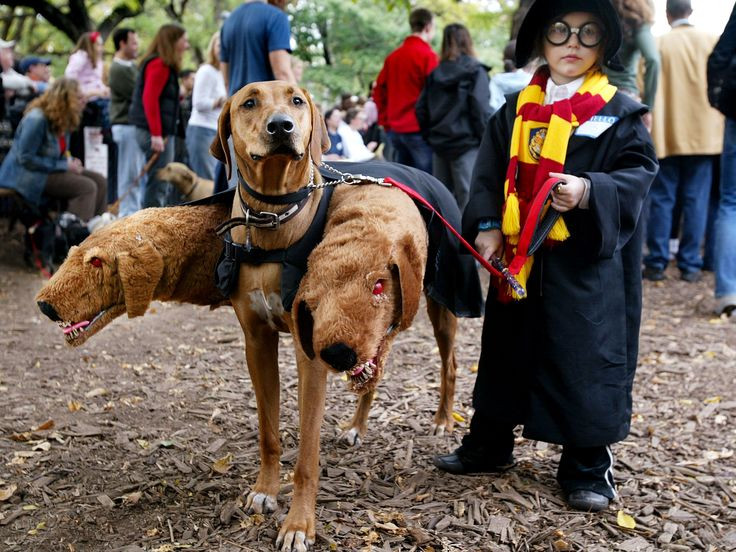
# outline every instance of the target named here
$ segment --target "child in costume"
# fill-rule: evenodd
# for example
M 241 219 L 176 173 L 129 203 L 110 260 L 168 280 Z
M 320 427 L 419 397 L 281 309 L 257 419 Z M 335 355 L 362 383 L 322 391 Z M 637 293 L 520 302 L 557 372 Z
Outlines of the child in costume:
M 534 55 L 546 60 L 525 89 L 508 97 L 505 106 L 491 118 L 483 139 L 473 175 L 470 199 L 463 218 L 463 233 L 484 257 L 500 256 L 527 292 L 523 299 L 500 280 L 493 280 L 486 307 L 478 374 L 473 396 L 475 414 L 461 446 L 452 453 L 434 458 L 436 467 L 455 474 L 501 471 L 513 466 L 514 427 L 522 424 L 524 437 L 563 445 L 557 477 L 569 506 L 591 512 L 605 508 L 616 495 L 612 472 L 613 459 L 609 445 L 627 437 L 632 410 L 631 391 L 637 359 L 641 304 L 641 230 L 639 221 L 642 205 L 658 167 L 650 137 L 641 119 L 647 109 L 609 84 L 600 68 L 616 66 L 615 55 L 622 41 L 620 23 L 610 0 L 537 0 L 526 15 L 517 38 L 516 66 L 525 66 Z M 538 220 L 560 214 L 540 248 L 532 254 L 530 243 L 539 239 Z

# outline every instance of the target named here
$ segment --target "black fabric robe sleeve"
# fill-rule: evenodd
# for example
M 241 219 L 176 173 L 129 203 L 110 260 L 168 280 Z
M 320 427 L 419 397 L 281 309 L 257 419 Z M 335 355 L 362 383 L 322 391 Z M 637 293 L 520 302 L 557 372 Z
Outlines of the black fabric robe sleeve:
M 608 144 L 620 144 L 618 151 L 609 151 L 607 156 L 611 161 L 611 168 L 603 172 L 586 172 L 581 175 L 591 181 L 589 210 L 594 219 L 594 227 L 599 234 L 589 241 L 596 247 L 595 255 L 601 259 L 610 259 L 627 244 L 636 230 L 641 210 L 650 185 L 658 170 L 655 153 L 647 130 L 639 116 L 628 116 L 616 125 L 615 136 Z

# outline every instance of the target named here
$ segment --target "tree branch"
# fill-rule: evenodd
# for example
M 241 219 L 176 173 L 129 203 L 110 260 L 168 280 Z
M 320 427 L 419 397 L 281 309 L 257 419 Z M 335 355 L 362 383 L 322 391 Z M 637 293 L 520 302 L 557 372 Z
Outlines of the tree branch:
M 131 8 L 130 3 L 122 3 L 115 7 L 113 11 L 104 19 L 100 23 L 97 28 L 104 40 L 124 19 L 135 17 L 143 13 L 145 0 L 138 0 L 136 8 Z
M 10 7 L 27 7 L 32 9 L 44 18 L 53 26 L 69 37 L 72 41 L 76 41 L 81 33 L 80 28 L 71 17 L 60 10 L 49 2 L 42 0 L 3 0 L 3 4 Z

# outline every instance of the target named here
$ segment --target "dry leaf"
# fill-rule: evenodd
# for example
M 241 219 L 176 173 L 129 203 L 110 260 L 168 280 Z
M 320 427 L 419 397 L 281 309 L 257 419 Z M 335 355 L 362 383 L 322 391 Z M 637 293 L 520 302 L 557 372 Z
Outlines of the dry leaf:
M 212 468 L 216 473 L 225 474 L 230 469 L 232 460 L 233 460 L 233 456 L 230 452 L 227 455 L 219 459 L 213 463 Z
M 465 418 L 461 415 L 458 413 L 453 411 L 452 414 L 453 419 L 458 422 L 465 422 Z
M 560 539 L 554 541 L 553 544 L 554 549 L 558 552 L 567 552 L 572 550 L 571 546 L 567 541 Z
M 82 403 L 81 403 L 77 401 L 70 400 L 67 405 L 70 412 L 76 412 L 82 409 L 83 407 Z
M 722 399 L 720 396 L 713 396 L 715 397 L 711 397 L 704 399 L 704 403 L 709 404 L 716 403 L 720 403 Z
M 627 514 L 623 510 L 619 510 L 617 514 L 617 522 L 618 526 L 628 529 L 636 529 L 636 522 L 633 517 Z
M 137 491 L 123 495 L 122 497 L 123 504 L 128 505 L 132 505 L 137 504 L 142 496 L 142 491 Z
M 40 425 L 34 428 L 32 428 L 32 431 L 41 431 L 45 430 L 52 429 L 55 425 L 53 420 L 47 420 L 47 421 Z
M 32 449 L 32 450 L 37 451 L 49 451 L 51 448 L 51 443 L 47 441 L 42 441 L 35 445 Z
M 98 387 L 86 393 L 85 396 L 87 398 L 91 398 L 99 396 L 103 396 L 108 394 L 108 390 L 104 388 L 100 387 Z
M 477 373 L 478 371 L 478 365 L 479 364 L 475 363 L 471 365 L 470 370 L 471 373 Z
M 17 485 L 14 484 L 4 489 L 0 489 L 0 501 L 4 501 L 10 498 L 14 493 L 17 489 Z

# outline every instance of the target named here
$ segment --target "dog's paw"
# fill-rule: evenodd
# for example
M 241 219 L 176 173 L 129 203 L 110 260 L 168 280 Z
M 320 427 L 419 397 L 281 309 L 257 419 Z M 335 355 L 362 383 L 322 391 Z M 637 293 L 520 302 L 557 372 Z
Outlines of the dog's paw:
M 276 542 L 276 546 L 282 552 L 307 552 L 314 543 L 314 538 L 308 538 L 304 531 L 290 531 L 282 527 Z
M 443 424 L 433 423 L 431 429 L 430 434 L 436 436 L 443 436 L 447 432 L 447 428 L 445 424 Z
M 361 437 L 359 432 L 357 428 L 353 427 L 341 433 L 338 438 L 338 442 L 354 447 L 359 447 L 362 443 Z
M 268 495 L 264 493 L 256 492 L 253 491 L 248 494 L 246 501 L 246 508 L 249 513 L 257 513 L 262 514 L 274 512 L 277 506 L 277 500 L 275 496 Z

